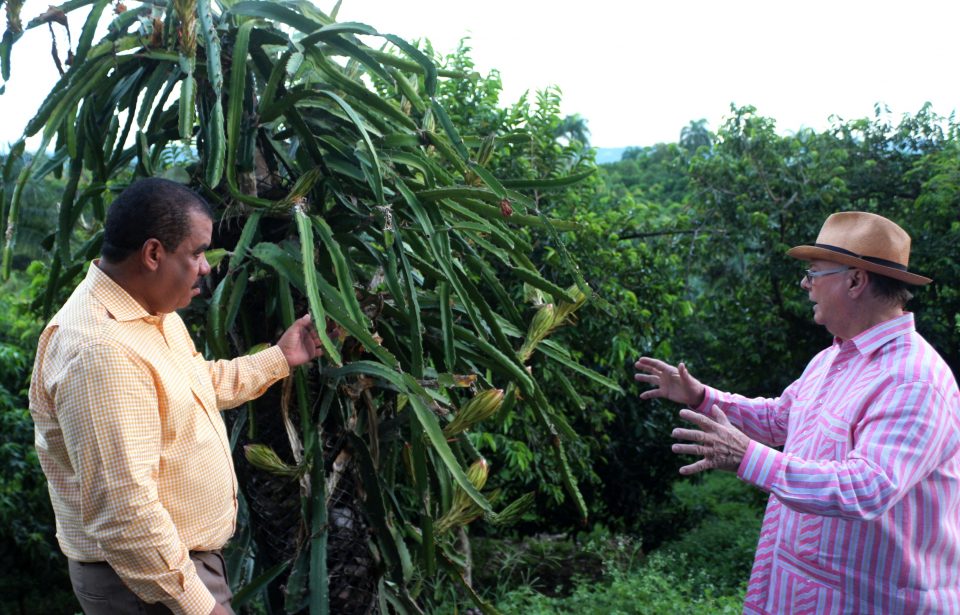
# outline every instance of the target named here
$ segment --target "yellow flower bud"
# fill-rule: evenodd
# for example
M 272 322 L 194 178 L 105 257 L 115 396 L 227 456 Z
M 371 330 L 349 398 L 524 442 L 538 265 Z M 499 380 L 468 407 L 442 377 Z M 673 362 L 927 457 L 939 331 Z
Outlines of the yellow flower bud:
M 289 465 L 283 462 L 269 446 L 260 444 L 251 444 L 244 447 L 245 458 L 255 467 L 279 476 L 298 477 L 301 471 L 298 467 Z
M 477 394 L 461 408 L 452 421 L 443 430 L 445 436 L 452 437 L 470 428 L 474 425 L 496 414 L 502 405 L 505 392 L 501 389 L 488 389 Z
M 489 466 L 484 458 L 481 457 L 469 467 L 466 474 L 471 483 L 477 490 L 481 490 L 486 483 L 489 473 Z

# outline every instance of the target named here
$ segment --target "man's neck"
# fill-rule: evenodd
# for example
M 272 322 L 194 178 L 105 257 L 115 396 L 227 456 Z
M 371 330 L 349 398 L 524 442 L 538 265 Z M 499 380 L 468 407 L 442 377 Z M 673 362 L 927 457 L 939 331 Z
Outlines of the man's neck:
M 133 274 L 130 269 L 133 265 L 127 261 L 123 261 L 118 263 L 110 262 L 104 259 L 97 259 L 93 264 L 118 285 L 148 312 L 153 315 L 158 315 L 150 307 L 142 290 L 139 286 L 136 281 L 142 278 Z
M 845 340 L 849 340 L 874 327 L 875 326 L 901 316 L 905 314 L 905 310 L 900 306 L 879 303 L 872 305 L 872 309 L 866 309 L 859 311 L 852 316 L 845 331 L 834 334 L 841 339 Z

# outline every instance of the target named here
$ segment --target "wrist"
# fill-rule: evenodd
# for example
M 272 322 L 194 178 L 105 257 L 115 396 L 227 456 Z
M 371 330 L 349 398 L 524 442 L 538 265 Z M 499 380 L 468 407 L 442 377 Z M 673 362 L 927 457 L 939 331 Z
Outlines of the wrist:
M 690 408 L 698 408 L 702 406 L 705 400 L 706 394 L 706 387 L 701 384 L 699 390 L 695 392 L 691 401 Z

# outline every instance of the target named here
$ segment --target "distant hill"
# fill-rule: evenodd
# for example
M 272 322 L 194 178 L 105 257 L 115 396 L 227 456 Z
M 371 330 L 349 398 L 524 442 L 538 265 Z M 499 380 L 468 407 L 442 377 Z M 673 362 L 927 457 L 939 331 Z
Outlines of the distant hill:
M 627 148 L 626 147 L 614 148 L 595 147 L 596 155 L 595 160 L 597 164 L 605 164 L 620 161 L 623 153 Z

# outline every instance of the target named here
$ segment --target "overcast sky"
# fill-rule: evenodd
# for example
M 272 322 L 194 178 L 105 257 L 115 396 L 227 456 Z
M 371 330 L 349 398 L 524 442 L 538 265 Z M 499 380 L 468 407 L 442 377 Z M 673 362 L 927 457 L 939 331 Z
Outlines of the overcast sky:
M 886 103 L 896 115 L 915 112 L 928 100 L 940 115 L 949 115 L 960 103 L 960 79 L 956 78 L 960 52 L 960 1 L 770 0 L 551 0 L 343 0 L 338 20 L 361 22 L 408 39 L 429 38 L 439 52 L 452 52 L 461 38 L 469 35 L 474 58 L 481 72 L 499 68 L 504 85 L 503 104 L 515 102 L 523 92 L 557 84 L 563 91 L 563 113 L 578 113 L 587 118 L 594 146 L 614 147 L 676 141 L 683 126 L 702 117 L 716 130 L 732 104 L 755 106 L 761 114 L 774 118 L 781 132 L 794 131 L 803 126 L 824 129 L 831 114 L 847 119 L 872 115 L 874 103 Z M 46 28 L 30 31 L 14 50 L 12 78 L 0 100 L 0 143 L 13 142 L 56 79 Z M 28 0 L 22 12 L 26 22 L 47 7 L 47 1 Z M 332 10 L 333 1 L 315 0 L 322 10 Z

